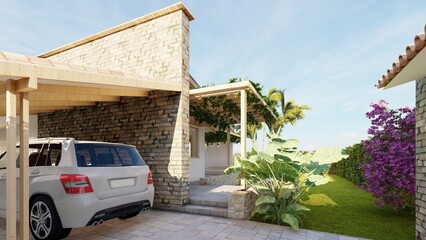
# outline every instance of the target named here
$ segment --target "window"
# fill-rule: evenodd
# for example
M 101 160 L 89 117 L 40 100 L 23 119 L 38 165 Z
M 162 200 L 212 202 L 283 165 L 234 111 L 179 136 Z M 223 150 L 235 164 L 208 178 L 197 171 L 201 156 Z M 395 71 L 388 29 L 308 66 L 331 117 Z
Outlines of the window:
M 145 163 L 139 154 L 136 148 L 132 147 L 124 146 L 120 146 L 101 144 L 75 144 L 77 163 L 79 167 L 106 167 L 129 166 L 142 166 L 146 165 Z
M 62 145 L 57 143 L 45 143 L 41 144 L 29 144 L 29 167 L 42 166 L 56 166 L 60 163 L 61 155 Z M 6 169 L 6 164 L 7 156 L 6 151 L 0 154 L 0 169 Z M 17 169 L 20 167 L 19 146 L 17 146 L 16 151 L 16 157 L 17 155 L 16 164 Z
M 198 129 L 196 128 L 190 127 L 190 157 L 193 158 L 197 158 L 199 157 L 198 140 Z
M 30 144 L 29 147 L 29 167 L 38 166 L 56 166 L 60 163 L 62 144 L 57 144 L 45 143 L 43 144 Z

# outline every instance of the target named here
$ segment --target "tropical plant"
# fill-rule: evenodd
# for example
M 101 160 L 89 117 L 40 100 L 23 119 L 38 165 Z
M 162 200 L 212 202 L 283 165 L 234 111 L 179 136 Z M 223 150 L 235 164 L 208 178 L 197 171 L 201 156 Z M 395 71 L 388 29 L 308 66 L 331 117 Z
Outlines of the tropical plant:
M 305 193 L 310 187 L 328 183 L 328 179 L 324 174 L 331 163 L 338 161 L 344 157 L 340 148 L 323 148 L 318 150 L 313 153 L 297 151 L 298 141 L 294 139 L 282 139 L 279 132 L 268 134 L 269 142 L 266 151 L 260 151 L 254 148 L 247 159 L 243 159 L 240 155 L 236 155 L 235 160 L 238 164 L 225 170 L 226 173 L 240 172 L 239 177 L 247 182 L 248 185 L 252 187 L 258 196 L 254 210 L 255 217 L 263 220 L 281 225 L 286 224 L 290 225 L 293 229 L 298 229 L 300 220 L 304 216 L 303 212 L 310 210 L 299 203 Z
M 368 131 L 370 138 L 363 143 L 368 160 L 362 165 L 367 186 L 367 191 L 371 193 L 377 200 L 378 205 L 390 204 L 396 210 L 408 208 L 413 209 L 415 205 L 415 193 L 416 189 L 415 176 L 415 128 L 416 118 L 415 109 L 408 108 L 388 109 L 386 101 L 382 100 L 375 104 L 371 104 L 372 110 L 366 113 L 372 124 Z
M 271 88 L 267 94 L 268 99 L 272 101 L 276 107 L 281 107 L 281 114 L 275 122 L 271 122 L 269 126 L 271 130 L 275 131 L 279 128 L 289 123 L 294 126 L 298 120 L 303 119 L 305 115 L 304 112 L 306 110 L 310 110 L 310 107 L 304 105 L 300 105 L 296 104 L 295 100 L 291 100 L 287 101 L 285 99 L 285 89 L 281 89 Z

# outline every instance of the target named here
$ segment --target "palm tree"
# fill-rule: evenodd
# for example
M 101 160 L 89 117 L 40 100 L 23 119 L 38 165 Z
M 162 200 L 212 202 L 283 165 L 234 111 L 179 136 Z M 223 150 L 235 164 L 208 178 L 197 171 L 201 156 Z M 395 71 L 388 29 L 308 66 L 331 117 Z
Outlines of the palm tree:
M 305 115 L 304 112 L 306 110 L 310 110 L 310 107 L 303 105 L 297 105 L 295 100 L 290 100 L 286 102 L 285 99 L 285 89 L 279 89 L 273 88 L 268 91 L 267 97 L 274 103 L 275 107 L 281 107 L 282 115 L 279 116 L 276 122 L 269 126 L 275 132 L 281 127 L 289 123 L 293 126 L 295 125 L 297 120 L 303 119 Z

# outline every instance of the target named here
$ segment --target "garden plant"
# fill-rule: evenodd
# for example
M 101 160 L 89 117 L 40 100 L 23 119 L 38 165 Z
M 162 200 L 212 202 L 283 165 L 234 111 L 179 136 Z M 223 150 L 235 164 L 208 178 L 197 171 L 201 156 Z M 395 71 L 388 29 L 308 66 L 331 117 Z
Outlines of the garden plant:
M 389 109 L 386 102 L 382 100 L 377 103 L 370 106 L 374 109 L 365 114 L 371 121 L 372 124 L 368 131 L 370 138 L 363 143 L 368 160 L 362 165 L 364 172 L 364 176 L 368 191 L 377 199 L 377 205 L 384 205 L 389 204 L 397 211 L 403 209 L 413 209 L 415 205 L 415 192 L 416 188 L 415 179 L 415 109 L 407 108 Z
M 332 147 L 319 149 L 313 153 L 301 152 L 296 149 L 300 142 L 294 139 L 285 139 L 280 136 L 280 131 L 277 133 L 268 134 L 269 142 L 265 151 L 260 151 L 254 147 L 249 155 L 248 159 L 242 159 L 240 155 L 236 155 L 236 160 L 239 164 L 225 170 L 225 173 L 240 172 L 240 179 L 245 179 L 248 185 L 254 189 L 258 196 L 254 210 L 254 217 L 263 221 L 281 225 L 287 224 L 295 229 L 299 229 L 299 223 L 303 216 L 305 211 L 310 209 L 300 203 L 306 191 L 311 187 L 321 185 L 327 183 L 328 179 L 323 173 L 328 169 L 331 163 L 338 161 L 347 156 L 342 154 L 342 149 L 336 147 Z

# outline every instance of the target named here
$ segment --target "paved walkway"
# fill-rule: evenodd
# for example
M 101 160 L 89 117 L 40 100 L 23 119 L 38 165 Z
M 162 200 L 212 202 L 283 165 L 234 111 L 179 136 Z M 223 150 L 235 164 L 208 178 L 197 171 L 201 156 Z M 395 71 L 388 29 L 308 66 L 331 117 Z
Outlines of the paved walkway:
M 272 240 L 358 240 L 359 238 L 350 237 L 307 230 L 294 231 L 286 227 L 249 221 L 244 221 L 215 217 L 195 215 L 183 213 L 155 210 L 151 210 L 131 219 L 123 220 L 116 219 L 108 221 L 101 225 L 96 227 L 92 226 L 74 229 L 68 239 L 80 240 L 84 239 L 91 240 L 149 240 L 156 239 L 173 240 L 206 239 L 227 240 L 231 239 L 242 240 L 246 240 L 250 239 L 255 240 L 267 239 Z M 4 219 L 0 219 L 0 239 L 5 239 L 5 223 Z

